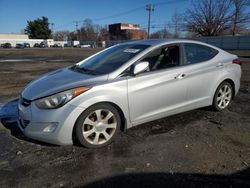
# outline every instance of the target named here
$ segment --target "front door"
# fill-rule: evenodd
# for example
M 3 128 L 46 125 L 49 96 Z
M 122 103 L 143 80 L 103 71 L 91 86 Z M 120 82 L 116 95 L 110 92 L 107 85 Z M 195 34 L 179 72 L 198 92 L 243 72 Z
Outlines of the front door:
M 182 59 L 181 54 L 180 46 L 176 45 L 169 46 L 165 46 L 155 50 L 141 59 L 140 61 L 148 61 L 150 66 L 149 65 L 149 70 L 141 74 L 128 78 L 128 97 L 130 113 L 130 119 L 132 123 L 137 124 L 147 121 L 162 117 L 170 113 L 179 109 L 185 105 L 187 86 L 186 88 L 185 74 L 184 67 L 179 66 Z

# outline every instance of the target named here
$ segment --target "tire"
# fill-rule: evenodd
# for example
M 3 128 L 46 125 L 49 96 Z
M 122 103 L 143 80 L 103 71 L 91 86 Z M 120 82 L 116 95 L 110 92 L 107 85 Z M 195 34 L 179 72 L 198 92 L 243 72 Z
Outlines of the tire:
M 234 92 L 232 86 L 229 82 L 225 81 L 218 86 L 218 87 L 215 93 L 213 100 L 213 108 L 217 111 L 221 111 L 227 108 L 230 104 L 232 100 Z
M 77 140 L 79 141 L 82 146 L 89 148 L 99 148 L 107 145 L 111 143 L 115 138 L 119 132 L 120 131 L 121 123 L 121 118 L 116 108 L 109 104 L 105 103 L 101 103 L 92 106 L 85 110 L 79 117 L 76 123 L 75 131 Z

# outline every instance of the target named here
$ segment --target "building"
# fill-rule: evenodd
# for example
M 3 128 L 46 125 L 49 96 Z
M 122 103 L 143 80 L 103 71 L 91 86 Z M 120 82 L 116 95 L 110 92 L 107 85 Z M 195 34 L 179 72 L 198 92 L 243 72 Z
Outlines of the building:
M 52 39 L 29 39 L 28 35 L 22 34 L 0 34 L 0 44 L 9 43 L 13 46 L 11 47 L 16 47 L 17 44 L 29 43 L 32 48 L 36 43 L 40 44 L 42 41 L 46 46 L 50 47 L 54 45 L 55 44 L 61 44 L 59 45 L 63 46 L 68 42 L 64 41 L 55 41 Z
M 29 39 L 28 35 L 22 34 L 0 34 L 0 44 L 7 43 L 9 43 L 13 46 L 11 47 L 15 47 L 17 45 L 15 44 L 29 43 L 32 48 L 35 43 L 40 43 L 44 41 L 43 39 Z
M 13 39 L 24 40 L 29 39 L 28 35 L 22 34 L 0 34 L 0 39 Z
M 135 24 L 121 23 L 117 23 L 109 25 L 109 32 L 111 40 L 132 40 L 145 39 L 147 38 L 147 34 L 145 31 L 141 30 L 139 24 Z

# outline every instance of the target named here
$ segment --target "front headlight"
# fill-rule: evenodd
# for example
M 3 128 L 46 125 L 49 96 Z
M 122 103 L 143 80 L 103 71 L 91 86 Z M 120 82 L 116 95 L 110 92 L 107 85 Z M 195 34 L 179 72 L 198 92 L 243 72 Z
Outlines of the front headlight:
M 80 87 L 78 88 L 77 88 L 70 90 L 55 94 L 54 95 L 39 99 L 40 100 L 35 101 L 36 106 L 41 109 L 51 109 L 58 108 L 62 106 L 68 102 L 75 97 L 83 93 L 90 89 L 85 87 Z

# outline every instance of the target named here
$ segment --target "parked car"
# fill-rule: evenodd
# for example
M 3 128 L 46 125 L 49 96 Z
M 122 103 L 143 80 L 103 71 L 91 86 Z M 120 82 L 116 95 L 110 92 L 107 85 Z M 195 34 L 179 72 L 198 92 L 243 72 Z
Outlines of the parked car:
M 11 43 L 4 43 L 2 47 L 5 48 L 12 48 L 12 47 Z
M 3 42 L 0 46 L 2 49 L 4 45 L 4 44 Z
M 72 47 L 76 48 L 81 48 L 81 45 L 79 44 L 77 44 Z
M 41 48 L 46 48 L 47 47 L 44 42 L 41 42 L 39 46 Z
M 36 48 L 40 47 L 39 43 L 35 43 L 33 47 L 37 47 Z
M 25 48 L 24 44 L 18 43 L 20 44 L 16 44 L 16 48 L 24 49 Z
M 81 48 L 91 48 L 91 45 L 89 44 L 83 44 L 85 45 L 80 45 Z
M 25 43 L 23 44 L 25 48 L 30 48 L 30 44 L 29 43 Z
M 19 126 L 26 136 L 38 140 L 60 145 L 72 144 L 75 137 L 84 147 L 95 148 L 104 146 L 112 142 L 119 132 L 137 125 L 175 114 L 202 107 L 211 106 L 218 111 L 226 109 L 239 90 L 241 73 L 241 62 L 236 55 L 231 54 L 211 45 L 195 41 L 176 39 L 169 39 L 165 40 L 145 40 L 119 44 L 104 50 L 74 65 L 48 73 L 28 85 L 21 94 L 19 105 Z
M 57 48 L 62 48 L 63 46 L 59 43 L 54 44 L 52 47 Z

